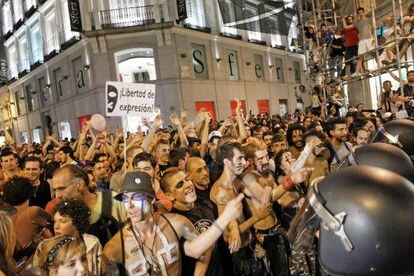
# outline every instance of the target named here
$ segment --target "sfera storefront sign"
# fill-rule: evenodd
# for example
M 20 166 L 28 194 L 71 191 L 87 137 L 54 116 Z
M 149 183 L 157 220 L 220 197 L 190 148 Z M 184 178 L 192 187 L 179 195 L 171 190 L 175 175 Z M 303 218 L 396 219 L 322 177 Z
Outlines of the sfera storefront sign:
M 155 87 L 156 88 L 155 84 L 142 84 L 132 83 L 110 82 L 106 82 L 106 116 L 135 116 L 152 117 L 154 113 Z
M 79 0 L 68 0 L 68 4 L 69 14 L 70 21 L 71 31 L 76 32 L 82 32 L 82 27 L 81 16 Z

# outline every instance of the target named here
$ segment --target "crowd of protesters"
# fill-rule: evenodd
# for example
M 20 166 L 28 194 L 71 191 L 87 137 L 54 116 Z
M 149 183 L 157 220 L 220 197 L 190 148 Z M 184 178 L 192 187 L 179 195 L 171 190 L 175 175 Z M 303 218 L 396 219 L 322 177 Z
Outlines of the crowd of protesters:
M 318 72 L 323 67 L 329 68 L 330 76 L 330 80 L 346 80 L 350 77 L 361 77 L 361 74 L 367 73 L 369 75 L 371 71 L 367 67 L 367 60 L 370 56 L 374 56 L 379 70 L 382 66 L 391 67 L 396 65 L 396 47 L 399 47 L 399 53 L 401 58 L 405 56 L 413 40 L 414 26 L 414 4 L 411 4 L 403 18 L 403 20 L 389 16 L 385 18 L 380 26 L 373 26 L 371 18 L 366 16 L 365 9 L 361 7 L 357 9 L 356 20 L 353 15 L 348 15 L 338 20 L 338 26 L 334 26 L 332 22 L 326 22 L 316 26 L 310 24 L 298 25 L 300 34 L 298 40 L 304 39 L 305 47 L 309 52 L 310 59 L 310 63 L 315 65 L 312 67 Z M 383 47 L 378 50 L 378 56 L 375 50 L 377 44 Z M 401 40 L 397 42 L 395 41 L 396 33 L 400 36 Z
M 76 140 L 59 140 L 54 136 L 48 136 L 42 144 L 17 145 L 9 141 L 1 148 L 0 159 L 1 210 L 0 215 L 0 275 L 234 275 L 314 275 L 318 270 L 316 254 L 310 253 L 305 256 L 292 256 L 286 237 L 292 219 L 302 203 L 311 181 L 338 169 L 355 149 L 367 143 L 385 121 L 392 120 L 394 116 L 381 116 L 359 105 L 355 108 L 349 107 L 345 116 L 340 116 L 333 102 L 332 113 L 316 104 L 304 112 L 300 110 L 284 116 L 264 114 L 243 117 L 239 101 L 235 115 L 223 121 L 213 122 L 208 112 L 201 110 L 192 121 L 186 111 L 170 116 L 171 126 L 165 126 L 162 115 L 157 115 L 147 133 L 129 133 L 125 140 L 121 128 L 117 133 L 97 132 L 87 123 Z M 315 91 L 315 102 L 320 99 Z

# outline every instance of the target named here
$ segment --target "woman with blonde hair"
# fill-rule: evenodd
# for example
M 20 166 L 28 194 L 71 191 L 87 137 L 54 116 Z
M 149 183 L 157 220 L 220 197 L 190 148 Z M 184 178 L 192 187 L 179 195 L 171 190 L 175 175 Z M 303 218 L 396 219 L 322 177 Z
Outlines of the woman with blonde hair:
M 38 264 L 41 276 L 53 276 L 62 275 L 69 276 L 73 275 L 80 276 L 88 275 L 88 261 L 86 255 L 86 246 L 84 242 L 81 238 L 70 236 L 59 236 L 46 240 L 39 245 L 40 249 L 38 259 Z
M 0 270 L 0 276 L 5 275 L 13 275 L 15 271 L 15 263 L 13 259 L 13 255 L 16 244 L 16 235 L 13 224 L 12 220 L 6 212 L 0 211 Z

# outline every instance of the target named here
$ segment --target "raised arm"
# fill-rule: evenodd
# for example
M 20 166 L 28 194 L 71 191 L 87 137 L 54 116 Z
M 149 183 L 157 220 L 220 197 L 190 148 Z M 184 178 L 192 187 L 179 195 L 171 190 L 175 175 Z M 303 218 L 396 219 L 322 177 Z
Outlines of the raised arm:
M 236 112 L 236 118 L 237 124 L 239 129 L 240 139 L 243 140 L 247 138 L 243 119 L 241 115 L 241 104 L 239 100 L 237 99 L 236 98 L 237 103 Z
M 170 119 L 172 123 L 176 126 L 179 135 L 180 141 L 180 147 L 185 148 L 187 148 L 189 144 L 189 143 L 186 136 L 181 124 L 181 122 L 178 117 L 175 113 L 174 113 L 170 115 Z
M 210 117 L 206 111 L 203 115 L 204 119 L 204 124 L 201 135 L 200 155 L 200 157 L 204 159 L 208 151 L 208 137 L 209 131 Z
M 242 204 L 241 202 L 244 197 L 244 194 L 239 194 L 237 197 L 228 202 L 223 212 L 212 225 L 204 232 L 198 235 L 198 234 L 194 227 L 189 220 L 182 216 L 174 214 L 167 214 L 166 216 L 170 221 L 177 233 L 179 237 L 183 237 L 187 240 L 184 244 L 184 251 L 187 256 L 198 259 L 210 248 L 214 245 L 230 222 L 236 220 L 241 214 Z
M 163 121 L 162 116 L 161 114 L 158 114 L 154 119 L 153 127 L 150 130 L 148 134 L 143 141 L 142 146 L 142 148 L 145 150 L 143 151 L 149 152 L 149 151 L 152 141 L 157 129 L 159 128 Z

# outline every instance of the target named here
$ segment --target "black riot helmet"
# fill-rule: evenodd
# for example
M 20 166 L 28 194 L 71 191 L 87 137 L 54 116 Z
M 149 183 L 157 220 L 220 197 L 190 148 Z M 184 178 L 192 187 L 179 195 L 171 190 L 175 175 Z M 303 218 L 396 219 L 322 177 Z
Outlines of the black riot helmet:
M 406 119 L 399 119 L 386 122 L 383 127 L 378 129 L 377 133 L 373 137 L 372 142 L 383 142 L 388 143 L 395 144 L 404 150 L 410 156 L 414 155 L 414 121 Z
M 406 178 L 414 183 L 414 165 L 409 156 L 401 149 L 396 146 L 390 144 L 380 143 L 373 143 L 357 148 L 355 151 L 354 157 L 357 164 L 382 168 L 396 173 Z
M 320 230 L 318 255 L 321 268 L 329 275 L 367 275 L 371 274 L 386 275 L 405 275 L 414 273 L 414 236 L 412 232 L 414 228 L 414 185 L 406 179 L 390 171 L 370 166 L 353 166 L 332 173 L 325 177 L 318 178 L 313 181 L 306 200 L 292 222 L 288 235 L 293 253 L 305 254 L 312 243 L 316 230 Z

